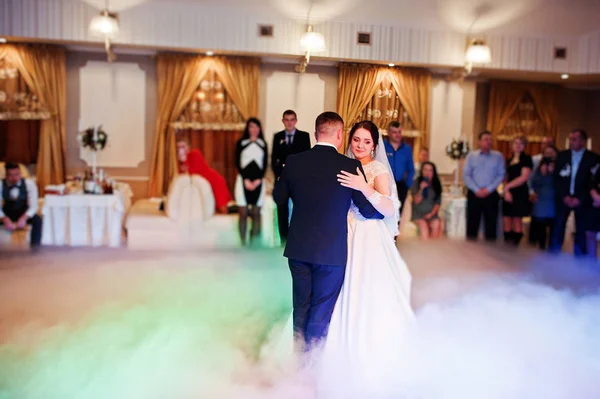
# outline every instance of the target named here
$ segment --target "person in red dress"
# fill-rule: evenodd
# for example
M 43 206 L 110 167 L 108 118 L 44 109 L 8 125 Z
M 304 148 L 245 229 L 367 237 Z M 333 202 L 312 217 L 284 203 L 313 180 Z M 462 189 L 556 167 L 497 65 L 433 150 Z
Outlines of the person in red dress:
M 194 149 L 190 150 L 188 143 L 184 140 L 177 141 L 177 151 L 179 163 L 179 173 L 188 173 L 191 175 L 199 175 L 208 181 L 211 186 L 215 197 L 216 209 L 217 213 L 227 213 L 227 209 L 228 203 L 232 201 L 232 197 L 228 189 L 227 184 L 223 176 L 209 166 L 202 154 L 198 149 Z

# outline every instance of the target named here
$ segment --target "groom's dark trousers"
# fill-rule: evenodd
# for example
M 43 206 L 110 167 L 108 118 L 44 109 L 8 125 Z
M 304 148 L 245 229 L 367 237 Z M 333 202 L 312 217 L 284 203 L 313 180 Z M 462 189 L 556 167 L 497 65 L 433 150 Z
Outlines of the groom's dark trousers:
M 326 336 L 331 317 L 344 280 L 345 272 L 345 265 L 339 266 L 321 265 L 289 259 L 288 261 L 293 281 L 293 303 L 294 309 L 293 316 L 296 335 L 303 336 L 308 344 Z
M 337 174 L 342 170 L 357 174 L 356 169 L 362 169 L 359 161 L 348 158 L 338 153 L 334 147 L 317 144 L 313 149 L 288 157 L 280 178 L 276 183 L 273 193 L 273 198 L 278 205 L 285 205 L 291 197 L 294 204 L 284 256 L 288 258 L 289 265 L 293 281 L 293 307 L 294 329 L 297 340 L 304 340 L 307 351 L 312 344 L 326 336 L 332 313 L 343 283 L 348 251 L 348 231 L 347 216 L 352 201 L 366 218 L 383 218 L 360 192 L 341 186 L 337 180 Z

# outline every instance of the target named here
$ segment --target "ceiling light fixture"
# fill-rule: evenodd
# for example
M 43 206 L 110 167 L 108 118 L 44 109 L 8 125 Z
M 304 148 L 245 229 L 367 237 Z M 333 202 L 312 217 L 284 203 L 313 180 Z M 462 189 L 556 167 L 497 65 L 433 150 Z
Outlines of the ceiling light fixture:
M 491 51 L 490 47 L 486 44 L 484 40 L 480 39 L 474 39 L 468 46 L 465 55 L 465 68 L 470 75 L 474 64 L 483 65 L 491 63 Z
M 388 65 L 389 67 L 393 67 L 396 65 L 393 63 L 389 63 Z
M 213 56 L 214 54 L 214 52 L 212 51 L 207 51 L 205 54 L 208 56 Z
M 109 7 L 108 0 L 106 0 L 105 9 L 92 19 L 89 26 L 89 34 L 90 36 L 104 39 L 108 62 L 115 61 L 116 57 L 111 48 L 111 41 L 118 37 L 120 30 L 119 26 L 118 15 L 109 11 Z
M 0 37 L 0 43 L 7 43 L 7 39 L 5 38 Z
M 564 80 L 569 79 L 570 75 L 569 77 L 569 74 L 562 74 L 561 76 L 561 80 L 562 79 Z
M 310 60 L 311 53 L 326 51 L 325 39 L 323 34 L 314 31 L 314 26 L 310 24 L 310 14 L 315 0 L 311 0 L 307 16 L 306 30 L 300 40 L 300 47 L 306 52 L 300 64 L 296 66 L 296 71 L 300 73 L 304 73 Z

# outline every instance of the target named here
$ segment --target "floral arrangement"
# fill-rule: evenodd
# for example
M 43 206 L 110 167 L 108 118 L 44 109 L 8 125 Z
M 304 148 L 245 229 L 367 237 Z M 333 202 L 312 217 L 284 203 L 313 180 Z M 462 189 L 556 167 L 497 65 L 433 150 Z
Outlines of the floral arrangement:
M 459 160 L 466 157 L 469 152 L 469 145 L 465 140 L 461 139 L 457 140 L 453 139 L 451 143 L 446 147 L 446 154 L 453 160 Z
M 78 134 L 78 140 L 80 144 L 83 148 L 87 148 L 93 151 L 99 151 L 103 150 L 106 146 L 108 135 L 102 130 L 102 126 L 97 126 L 95 127 L 91 127 L 83 131 Z

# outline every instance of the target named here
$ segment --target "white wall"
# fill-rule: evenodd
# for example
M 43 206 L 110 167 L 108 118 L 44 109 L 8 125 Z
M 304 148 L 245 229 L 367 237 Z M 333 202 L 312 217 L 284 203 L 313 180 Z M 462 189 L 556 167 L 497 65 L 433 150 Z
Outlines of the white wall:
M 146 74 L 137 63 L 119 62 L 109 63 L 102 61 L 89 61 L 80 71 L 80 111 L 79 132 L 100 124 L 108 136 L 106 148 L 97 154 L 97 164 L 101 167 L 122 167 L 135 168 L 145 160 L 145 118 Z M 80 149 L 80 157 L 90 165 L 92 157 L 90 150 Z
M 314 123 L 317 116 L 324 111 L 335 111 L 337 93 L 338 71 L 336 67 L 309 66 L 306 73 L 300 74 L 294 71 L 294 64 L 263 64 L 261 70 L 261 78 L 260 113 L 263 124 L 263 130 L 270 149 L 273 135 L 284 128 L 281 120 L 283 112 L 287 109 L 292 109 L 297 113 L 298 119 L 297 128 L 308 132 L 311 136 L 312 143 L 314 143 Z
M 430 146 L 430 159 L 435 162 L 439 173 L 445 174 L 449 173 L 453 173 L 456 167 L 456 163 L 446 156 L 445 149 L 453 138 L 458 138 L 462 135 L 468 136 L 468 131 L 463 130 L 463 114 L 464 90 L 461 84 L 457 82 L 448 82 L 442 79 L 433 79 L 432 84 L 430 122 L 431 131 Z

